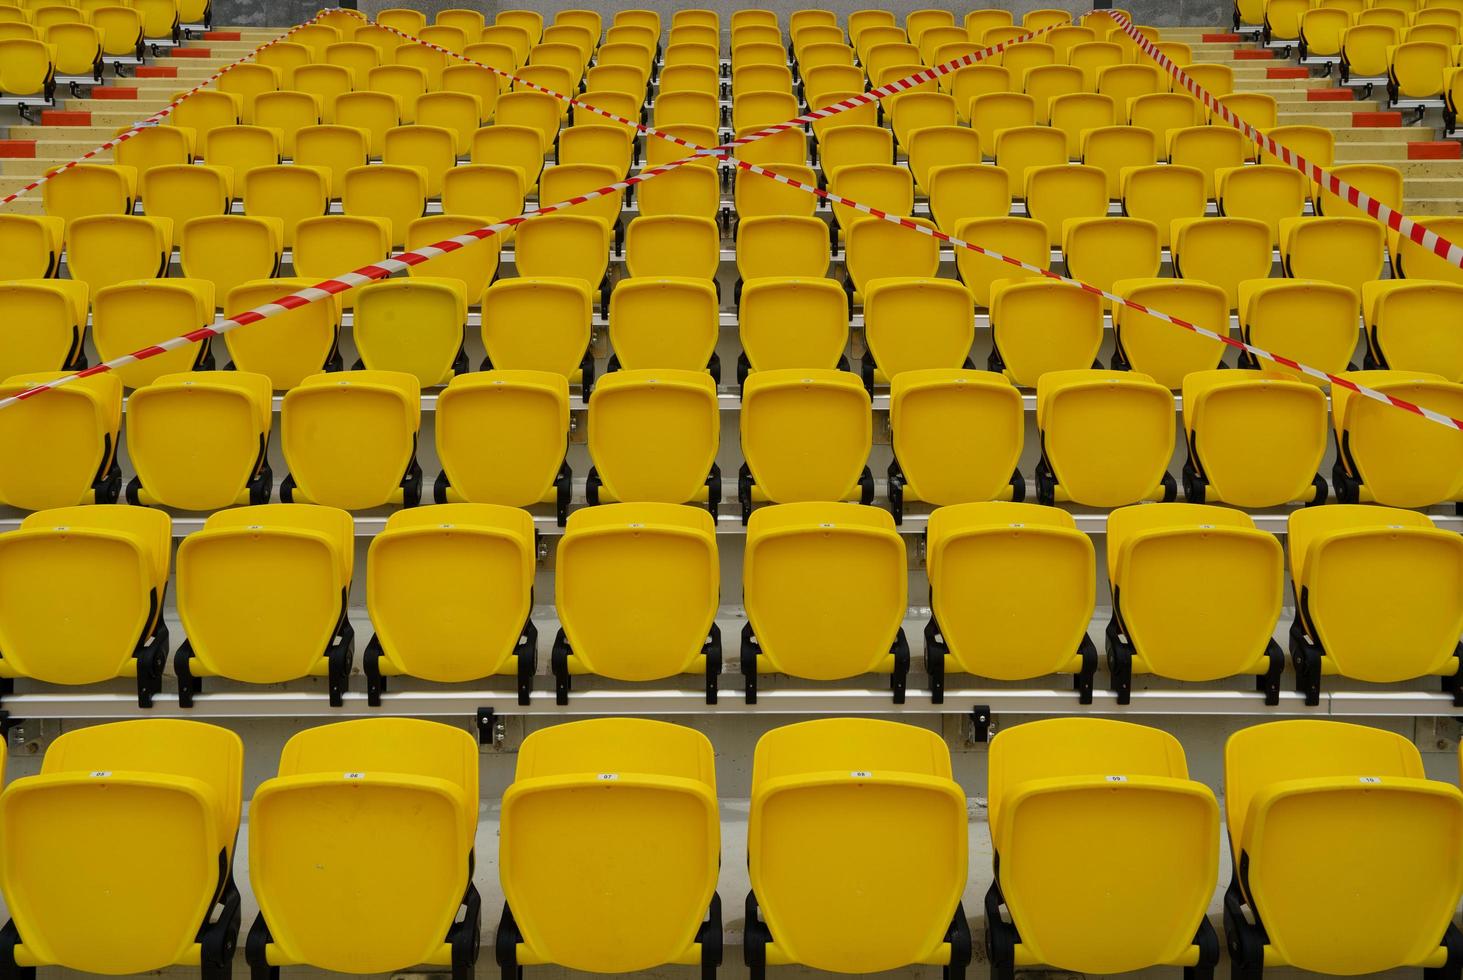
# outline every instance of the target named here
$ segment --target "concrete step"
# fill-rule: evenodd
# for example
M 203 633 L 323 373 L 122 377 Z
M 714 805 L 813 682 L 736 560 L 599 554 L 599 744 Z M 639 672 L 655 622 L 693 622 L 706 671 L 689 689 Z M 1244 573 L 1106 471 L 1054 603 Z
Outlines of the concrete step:
M 1378 143 L 1431 141 L 1437 137 L 1428 129 L 1415 127 L 1401 128 L 1376 128 L 1347 126 L 1334 129 L 1336 143 Z
M 1407 142 L 1373 142 L 1371 143 L 1337 143 L 1335 147 L 1335 159 L 1337 163 L 1380 162 L 1391 163 L 1408 160 Z
M 1402 160 L 1391 164 L 1403 174 L 1410 186 L 1414 178 L 1449 180 L 1453 182 L 1455 194 L 1463 190 L 1463 184 L 1458 183 L 1463 180 L 1463 160 Z
M 1459 185 L 1456 177 L 1433 177 L 1417 176 L 1406 180 L 1406 192 L 1409 199 L 1460 203 L 1457 213 L 1463 214 L 1463 189 Z
M 95 113 L 131 112 L 135 117 L 149 116 L 165 107 L 172 99 L 149 99 L 110 100 L 106 99 L 69 99 L 64 101 L 64 108 L 68 111 L 85 111 Z
M 1421 199 L 1409 197 L 1404 202 L 1404 211 L 1409 217 L 1428 216 L 1445 216 L 1452 217 L 1463 213 L 1463 198 L 1433 199 Z

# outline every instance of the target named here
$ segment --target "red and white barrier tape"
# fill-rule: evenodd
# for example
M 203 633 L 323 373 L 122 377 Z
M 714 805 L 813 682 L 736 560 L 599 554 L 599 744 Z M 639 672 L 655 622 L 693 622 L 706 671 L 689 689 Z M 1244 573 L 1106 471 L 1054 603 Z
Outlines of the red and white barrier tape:
M 326 8 L 318 12 L 316 16 L 296 26 L 267 42 L 226 66 L 190 90 L 181 94 L 166 106 L 150 116 L 134 122 L 124 131 L 77 157 L 51 170 L 14 192 L 0 199 L 0 207 L 11 203 L 46 183 L 58 175 L 83 163 L 136 136 L 138 132 L 150 128 L 173 113 L 182 103 L 214 82 L 234 68 L 257 56 L 260 52 L 285 40 L 298 31 L 315 23 L 321 18 L 343 8 Z
M 425 246 L 414 249 L 314 284 L 239 314 L 80 371 L 30 388 L 0 400 L 0 410 L 64 385 L 153 357 L 322 300 L 328 297 L 408 269 L 437 257 L 490 238 L 535 218 L 551 214 L 585 202 L 616 193 L 698 159 L 695 155 L 644 170 L 619 182 L 510 218 Z
M 898 216 L 738 159 L 732 161 L 737 167 L 812 194 L 828 201 L 929 236 L 958 248 L 968 250 L 1059 282 L 1066 283 L 1102 297 L 1112 303 L 1126 307 L 1271 362 L 1341 387 L 1366 397 L 1407 411 L 1444 426 L 1463 431 L 1463 421 L 1395 397 L 1282 355 L 1274 353 L 1171 315 L 1128 300 L 1088 283 L 1068 277 L 958 238 L 919 223 L 908 217 Z
M 912 74 L 820 109 L 815 109 L 782 123 L 776 124 L 712 148 L 707 148 L 611 112 L 593 104 L 548 88 L 491 65 L 480 62 L 392 27 L 376 23 L 380 27 L 412 43 L 437 51 L 457 60 L 482 68 L 522 86 L 551 96 L 574 107 L 588 110 L 602 117 L 634 129 L 640 133 L 659 138 L 689 149 L 701 156 L 724 155 L 718 151 L 743 145 L 863 106 L 934 80 L 1003 52 L 1010 46 L 1030 40 L 1059 26 L 1054 25 L 1024 34 L 1016 38 L 966 54 L 959 58 Z M 349 11 L 365 20 L 359 12 Z
M 1305 174 L 1311 180 L 1413 242 L 1455 266 L 1463 269 L 1463 247 L 1449 241 L 1351 185 L 1274 140 L 1246 122 L 1196 82 L 1135 27 L 1127 16 L 1120 11 L 1111 11 L 1112 19 L 1142 50 L 1207 107 L 1265 151 Z

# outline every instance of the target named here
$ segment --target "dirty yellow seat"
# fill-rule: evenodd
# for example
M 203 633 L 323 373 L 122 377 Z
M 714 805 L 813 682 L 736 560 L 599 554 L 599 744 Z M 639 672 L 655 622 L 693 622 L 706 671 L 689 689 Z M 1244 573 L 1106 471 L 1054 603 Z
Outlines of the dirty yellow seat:
M 511 975 L 526 966 L 551 965 L 603 973 L 640 973 L 668 964 L 701 965 L 703 974 L 714 973 L 722 955 L 720 900 L 715 891 L 720 859 L 720 834 L 713 748 L 708 738 L 688 727 L 644 719 L 606 718 L 546 726 L 525 737 L 518 755 L 514 779 L 503 795 L 498 861 L 505 903 L 497 933 L 498 964 Z M 594 862 L 560 862 L 544 858 L 563 853 L 569 839 L 596 856 Z
M 1455 534 L 1435 527 L 1425 515 L 1411 510 L 1344 503 L 1296 512 L 1289 518 L 1288 539 L 1291 578 L 1298 608 L 1290 629 L 1291 652 L 1299 664 L 1298 683 L 1313 704 L 1318 699 L 1322 675 L 1333 674 L 1374 683 L 1390 683 L 1425 676 L 1442 676 L 1443 689 L 1463 701 L 1459 675 L 1463 662 L 1459 641 L 1463 628 L 1463 541 Z
M 1460 934 L 1452 922 L 1463 887 L 1463 795 L 1453 785 L 1426 779 L 1420 754 L 1407 737 L 1375 728 L 1309 719 L 1272 722 L 1242 729 L 1228 739 L 1225 750 L 1225 811 L 1235 871 L 1224 897 L 1225 924 L 1234 961 L 1257 974 L 1263 965 L 1354 976 L 1404 967 L 1457 967 Z M 1321 860 L 1319 855 L 1347 855 L 1347 860 Z
M 971 957 L 970 935 L 960 899 L 967 877 L 967 820 L 965 792 L 952 777 L 949 750 L 937 734 L 914 726 L 874 719 L 830 718 L 777 727 L 758 739 L 753 766 L 748 851 L 751 891 L 746 899 L 746 953 L 753 978 L 765 978 L 768 966 L 797 965 L 842 973 L 866 973 L 921 964 L 942 965 L 952 979 L 962 977 Z M 900 827 L 905 839 L 894 853 L 868 848 L 891 827 Z
M 528 616 L 532 607 L 535 560 L 533 517 L 519 508 L 487 503 L 450 503 L 397 511 L 371 541 L 367 559 L 367 608 L 375 631 L 362 656 L 369 703 L 378 706 L 392 676 L 410 676 L 441 683 L 457 683 L 498 675 L 515 676 L 520 705 L 529 703 L 535 664 L 537 630 Z
M 148 972 L 188 965 L 213 978 L 229 973 L 240 916 L 240 896 L 231 871 L 242 795 L 243 745 L 238 736 L 225 728 L 183 720 L 149 719 L 105 724 L 62 733 L 46 750 L 39 774 L 11 781 L 0 798 L 0 881 L 10 916 L 0 966 L 15 973 L 46 965 L 93 973 Z M 166 858 L 146 848 L 103 846 L 143 827 L 169 841 Z M 79 917 L 79 902 L 91 911 Z
M 420 418 L 420 386 L 414 376 L 400 372 L 360 370 L 309 376 L 285 395 L 281 414 L 282 448 L 290 472 L 279 490 L 284 502 L 313 502 L 349 510 L 377 507 L 393 502 L 412 507 L 420 500 L 422 471 L 415 454 Z
M 895 704 L 904 701 L 910 653 L 902 624 L 907 609 L 905 547 L 887 510 L 839 501 L 778 504 L 755 511 L 748 522 L 742 587 L 748 620 L 741 637 L 741 670 L 745 678 L 747 703 L 756 702 L 759 673 L 778 673 L 820 681 L 844 679 L 870 673 L 888 674 Z
M 367 284 L 358 289 L 352 333 L 363 366 L 369 370 L 397 371 L 413 375 L 422 388 L 446 384 L 457 373 L 468 369 L 462 336 L 467 319 L 467 299 L 461 279 L 416 276 Z
M 1165 965 L 1183 966 L 1186 972 L 1211 971 L 1219 957 L 1219 939 L 1206 917 L 1218 873 L 1218 805 L 1210 788 L 1189 778 L 1182 747 L 1173 736 L 1154 728 L 1097 717 L 1038 720 L 999 732 L 991 742 L 987 797 L 996 877 L 984 900 L 993 975 L 1004 980 L 1014 977 L 1016 966 L 1047 966 L 1080 973 L 1113 974 Z M 1073 821 L 1105 841 L 1134 835 L 1145 843 L 1136 850 L 1105 846 L 1063 847 Z
M 87 685 L 125 677 L 136 677 L 139 706 L 148 707 L 159 690 L 168 648 L 168 630 L 161 614 L 171 556 L 171 520 L 166 513 L 146 508 L 109 504 L 48 509 L 25 517 L 17 530 L 0 535 L 0 678 L 26 677 L 49 684 Z M 77 615 L 79 596 L 84 604 L 85 615 Z
M 165 375 L 133 393 L 128 403 L 127 450 L 135 475 L 126 488 L 128 503 L 207 511 L 242 504 L 267 502 L 273 490 L 267 451 L 272 424 L 272 388 L 268 376 L 242 371 L 224 372 L 193 372 Z
M 708 703 L 715 703 L 721 664 L 721 634 L 715 622 L 719 593 L 719 563 L 713 517 L 701 507 L 641 501 L 584 508 L 570 516 L 556 558 L 555 603 L 562 626 L 554 644 L 551 662 L 559 704 L 567 703 L 573 674 L 591 674 L 623 681 L 660 680 L 682 674 L 704 675 Z
M 926 661 L 933 703 L 943 703 L 947 673 L 957 672 L 1004 681 L 1026 680 L 1058 673 L 1071 674 L 1080 703 L 1091 703 L 1098 653 L 1087 633 L 1095 605 L 1096 556 L 1091 540 L 1078 530 L 1070 513 L 1051 506 L 1000 501 L 959 504 L 939 508 L 930 515 L 927 534 L 927 565 L 933 614 L 924 631 Z
M 470 979 L 479 941 L 480 899 L 470 880 L 479 803 L 477 742 L 467 732 L 449 725 L 407 718 L 374 718 L 314 727 L 292 737 L 284 747 L 277 777 L 262 782 L 252 799 L 249 826 L 250 883 L 261 908 L 246 945 L 246 958 L 256 971 L 294 964 L 356 974 L 401 971 L 421 963 L 449 967 L 457 980 Z
M 274 684 L 310 676 L 327 677 L 330 702 L 338 707 L 347 685 L 355 637 L 346 612 L 354 557 L 354 524 L 349 514 L 337 508 L 305 504 L 265 504 L 218 511 L 207 518 L 202 529 L 184 538 L 178 553 L 178 609 L 187 638 L 173 658 L 180 685 L 180 702 L 187 706 L 202 689 L 202 677 L 221 677 L 250 684 Z

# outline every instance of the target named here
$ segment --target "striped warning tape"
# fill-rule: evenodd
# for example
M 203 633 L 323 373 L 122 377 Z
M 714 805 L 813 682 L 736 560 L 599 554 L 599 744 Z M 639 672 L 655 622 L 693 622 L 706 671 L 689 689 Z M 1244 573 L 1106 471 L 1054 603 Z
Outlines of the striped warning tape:
M 737 167 L 815 195 L 822 199 L 929 236 L 958 248 L 968 250 L 1059 282 L 1065 283 L 1098 295 L 1115 304 L 1123 306 L 1317 379 L 1328 382 L 1374 400 L 1400 408 L 1439 424 L 1463 431 L 1463 421 L 1395 397 L 1282 355 L 1271 352 L 1174 316 L 1128 300 L 1088 283 L 1067 277 L 1021 260 L 955 237 L 902 216 L 898 216 L 777 173 L 760 166 L 738 159 L 731 161 Z
M 14 192 L 0 199 L 0 207 L 8 204 L 24 196 L 62 173 L 90 160 L 137 135 L 141 131 L 152 127 L 173 113 L 182 103 L 214 82 L 234 68 L 255 57 L 262 51 L 285 40 L 295 33 L 317 22 L 323 17 L 336 12 L 342 8 L 324 8 L 316 16 L 290 29 L 227 65 L 190 90 L 179 95 L 170 103 L 150 116 L 132 123 L 127 129 L 76 158 L 56 167 Z
M 488 239 L 533 219 L 555 213 L 580 204 L 616 193 L 692 162 L 699 157 L 690 156 L 646 169 L 623 180 L 538 209 L 466 232 L 321 281 L 239 314 L 80 371 L 35 386 L 0 400 L 0 410 L 70 383 L 160 355 L 305 306 L 420 264 L 437 257 Z
M 1265 151 L 1305 174 L 1311 180 L 1406 238 L 1455 266 L 1463 269 L 1463 247 L 1453 243 L 1431 231 L 1274 140 L 1246 122 L 1195 81 L 1134 26 L 1122 11 L 1110 11 L 1111 19 L 1136 43 L 1138 47 L 1213 112 Z
M 720 151 L 740 146 L 866 105 L 878 102 L 884 98 L 914 88 L 1004 52 L 1009 47 L 1032 39 L 1054 29 L 1056 25 L 1025 33 L 1008 41 L 980 49 L 943 64 L 928 68 L 819 109 L 815 109 L 786 121 L 731 140 L 714 148 L 707 148 L 652 127 L 618 115 L 594 104 L 550 89 L 497 67 L 483 63 L 395 28 L 375 23 L 379 27 L 415 44 L 437 51 L 457 60 L 488 70 L 519 85 L 549 95 L 574 107 L 584 109 L 642 133 L 671 142 L 691 150 L 701 156 L 725 156 Z M 364 20 L 359 12 L 349 11 Z

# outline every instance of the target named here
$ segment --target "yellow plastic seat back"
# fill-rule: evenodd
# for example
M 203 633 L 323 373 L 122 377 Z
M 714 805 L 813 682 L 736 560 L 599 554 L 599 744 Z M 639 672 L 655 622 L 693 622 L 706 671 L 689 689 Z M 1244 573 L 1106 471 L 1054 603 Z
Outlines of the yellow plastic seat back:
M 1238 306 L 1242 335 L 1246 341 L 1268 351 L 1283 355 L 1334 374 L 1345 370 L 1356 347 L 1357 320 L 1353 293 L 1346 287 L 1316 280 L 1283 279 L 1279 280 L 1251 280 L 1242 283 L 1238 293 Z M 1263 369 L 1318 386 L 1324 382 L 1299 373 L 1273 362 L 1264 362 Z
M 414 376 L 393 371 L 352 371 L 310 376 L 286 394 L 281 415 L 283 451 L 294 481 L 308 501 L 351 510 L 380 506 L 393 498 L 413 462 L 420 413 L 420 388 Z
M 843 500 L 853 491 L 867 462 L 872 444 L 872 418 L 870 397 L 855 374 L 835 370 L 791 368 L 753 372 L 744 382 L 740 423 L 742 451 L 751 474 L 769 500 L 779 502 Z
M 133 652 L 148 635 L 160 612 L 170 555 L 171 519 L 161 511 L 118 505 L 54 508 L 24 517 L 19 529 L 0 536 L 0 646 L 6 666 L 17 675 L 57 684 L 89 684 L 131 675 Z M 78 595 L 85 596 L 86 616 L 75 615 Z
M 1384 263 L 1385 228 L 1372 219 L 1360 217 L 1303 217 L 1282 219 L 1280 223 L 1280 248 L 1286 276 L 1318 279 L 1349 287 L 1360 298 L 1361 285 L 1380 277 Z
M 12 781 L 0 797 L 0 885 L 23 943 L 15 951 L 29 962 L 91 972 L 156 970 L 198 959 L 197 937 L 223 884 L 219 871 L 229 869 L 239 818 L 243 757 L 241 739 L 227 729 L 188 721 L 153 719 L 115 723 L 61 734 L 48 749 L 39 775 Z M 141 848 L 78 848 L 78 842 L 106 837 L 127 826 L 145 826 L 167 835 L 170 846 L 167 862 Z M 107 927 L 99 932 L 93 919 L 76 915 L 77 896 L 82 894 Z
M 1109 515 L 1109 576 L 1122 624 L 1147 668 L 1159 676 L 1181 680 L 1210 680 L 1242 673 L 1257 673 L 1280 614 L 1283 595 L 1283 552 L 1276 536 L 1257 530 L 1248 515 L 1234 509 L 1203 504 L 1173 503 L 1120 508 Z M 1222 585 L 1223 595 L 1190 586 L 1203 578 Z
M 0 377 L 43 371 L 55 371 L 77 363 L 82 352 L 82 335 L 86 322 L 88 306 L 88 290 L 83 282 L 57 279 L 14 279 L 0 285 Z
M 476 744 L 465 731 L 438 723 L 408 719 L 370 719 L 317 727 L 298 734 L 285 745 L 278 777 L 261 783 L 252 801 L 250 817 L 250 879 L 281 960 L 349 973 L 387 972 L 445 958 L 444 942 L 468 884 L 478 799 Z M 371 852 L 371 874 L 362 876 L 361 854 Z
M 1111 292 L 1120 280 L 1157 277 L 1160 267 L 1159 236 L 1155 225 L 1142 219 L 1126 218 L 1067 218 L 1063 223 L 1063 242 L 1062 247 L 1068 276 Z M 1104 300 L 1105 309 L 1111 306 L 1110 301 Z
M 710 280 L 657 275 L 621 280 L 611 294 L 609 321 L 610 341 L 621 365 L 626 368 L 668 368 L 695 370 L 705 367 L 713 354 L 720 336 L 717 293 Z
M 296 135 L 294 163 L 327 169 L 329 192 L 332 197 L 339 197 L 342 191 L 345 173 L 353 168 L 366 165 L 368 161 L 368 134 L 363 130 L 349 126 L 323 125 L 301 128 Z
M 1170 735 L 1122 722 L 1090 718 L 1036 721 L 1001 732 L 991 743 L 990 788 L 992 837 L 999 862 L 998 883 L 1017 932 L 1023 961 L 1090 973 L 1115 973 L 1182 961 L 1194 942 L 1215 888 L 1218 858 L 1218 805 L 1209 787 L 1188 779 L 1181 748 Z M 1145 843 L 1140 856 L 1115 848 L 1088 848 L 1064 857 L 1061 845 L 1073 818 L 1114 835 L 1141 834 Z M 1049 889 L 1059 880 L 1065 895 L 1058 899 Z
M 720 259 L 720 232 L 713 218 L 682 215 L 664 215 L 638 218 L 629 223 L 625 245 L 625 258 L 627 270 L 632 277 L 656 276 L 694 278 L 710 281 L 715 278 Z
M 1339 385 L 1332 385 L 1332 416 L 1347 469 L 1357 476 L 1375 501 L 1391 507 L 1422 507 L 1459 498 L 1463 493 L 1463 433 L 1394 407 L 1351 392 Z M 1404 400 L 1456 418 L 1463 410 L 1463 384 L 1449 383 L 1437 375 L 1420 372 L 1382 371 L 1345 372 L 1341 376 Z
M 748 527 L 743 590 L 748 616 L 763 654 L 776 672 L 817 680 L 845 678 L 879 670 L 887 661 L 906 612 L 905 548 L 887 511 L 864 505 L 818 502 L 764 507 L 753 512 Z
M 911 278 L 875 278 L 867 283 L 864 300 L 865 332 L 870 354 L 886 378 L 895 378 L 902 372 L 932 368 L 961 368 L 967 362 L 974 339 L 974 317 L 969 291 L 953 279 Z
M 1317 386 L 1281 374 L 1209 370 L 1190 373 L 1183 380 L 1183 415 L 1192 464 L 1212 488 L 1212 500 L 1248 507 L 1266 507 L 1310 499 L 1313 480 L 1324 456 L 1327 440 L 1326 398 Z
M 955 229 L 955 237 L 1001 255 L 1017 259 L 1043 269 L 1049 268 L 1051 252 L 1046 227 L 1040 222 L 1031 218 L 997 216 L 986 218 L 972 218 L 959 221 Z M 977 307 L 991 306 L 993 284 L 1001 280 L 1029 279 L 1038 275 L 999 260 L 958 246 L 954 254 L 960 277 L 970 291 Z
M 495 235 L 440 255 L 412 267 L 408 271 L 410 277 L 430 277 L 436 281 L 456 280 L 462 284 L 464 301 L 467 306 L 479 305 L 485 290 L 496 274 L 501 246 L 500 236 Z M 406 247 L 413 250 L 477 230 L 492 220 L 486 217 L 469 217 L 444 214 L 416 219 L 408 228 Z
M 715 383 L 704 370 L 642 369 L 610 372 L 596 384 L 589 403 L 589 454 L 609 494 L 616 500 L 682 503 L 698 498 L 717 455 L 721 423 Z
M 185 277 L 213 282 L 215 302 L 227 306 L 227 301 L 233 290 L 247 282 L 272 278 L 278 271 L 282 259 L 283 227 L 282 219 L 229 214 L 193 218 L 178 227 L 181 269 Z
M 295 164 L 286 166 L 259 167 L 249 172 L 243 179 L 243 199 L 246 214 L 254 216 L 273 216 L 282 221 L 284 247 L 293 247 L 295 230 L 302 219 L 324 215 L 328 208 L 331 194 L 329 171 L 320 167 Z M 332 274 L 343 270 L 335 269 Z
M 173 240 L 166 246 L 169 250 L 187 221 L 197 217 L 228 214 L 234 195 L 234 171 L 228 166 L 179 164 L 155 167 L 142 176 L 139 185 L 141 195 L 147 198 L 146 208 L 154 220 L 165 219 L 170 221 Z
M 943 505 L 998 498 L 1007 490 L 1022 453 L 1025 413 L 1020 393 L 999 374 L 954 368 L 933 368 L 899 373 L 891 383 L 890 422 L 894 452 L 908 486 L 907 494 L 917 499 Z
M 1303 621 L 1342 675 L 1375 683 L 1387 683 L 1443 672 L 1453 664 L 1463 619 L 1463 543 L 1458 536 L 1435 527 L 1426 516 L 1413 511 L 1367 505 L 1337 505 L 1294 512 L 1288 522 L 1291 571 Z
M 120 164 L 79 164 L 55 174 L 42 188 L 44 210 L 47 215 L 62 217 L 68 225 L 75 218 L 99 214 L 130 214 L 136 194 L 136 168 Z
M 543 501 L 551 492 L 566 455 L 569 421 L 569 388 L 566 376 L 550 372 L 497 369 L 456 376 L 439 395 L 436 422 L 436 447 L 443 470 L 457 496 L 468 501 L 523 507 Z
M 1076 159 L 1081 157 L 1082 136 L 1085 131 L 1117 125 L 1121 121 L 1115 100 L 1110 96 L 1079 90 L 1059 96 L 1048 102 L 1046 119 L 1038 115 L 1038 121 L 1047 121 L 1052 128 L 1060 130 L 1067 136 L 1067 156 Z
M 131 215 L 93 215 L 72 220 L 67 237 L 67 263 L 71 278 L 85 283 L 93 295 L 105 287 L 131 280 L 154 278 L 166 275 L 172 247 L 173 224 L 171 220 Z
M 423 388 L 449 382 L 463 342 L 463 330 L 467 317 L 467 303 L 461 280 L 430 277 L 412 277 L 405 279 L 372 283 L 359 288 L 352 334 L 366 370 L 398 371 L 413 375 Z
M 524 209 L 525 176 L 522 168 L 516 165 L 476 163 L 461 165 L 446 173 L 443 179 L 442 203 L 446 215 L 473 215 L 485 219 L 520 215 Z M 514 239 L 514 233 L 511 229 L 493 237 L 505 242 Z M 499 127 L 487 127 L 486 132 Z M 536 178 L 536 171 L 529 177 Z
M 168 339 L 187 334 L 213 322 L 215 301 L 212 284 L 204 281 L 173 278 L 143 280 L 117 284 L 100 290 L 93 299 L 93 339 L 101 360 L 110 360 Z M 135 388 L 143 386 L 166 374 L 191 370 L 208 355 L 208 339 L 190 343 L 151 358 L 117 368 L 116 372 L 126 387 Z
M 1132 368 L 1148 375 L 1170 389 L 1179 389 L 1190 372 L 1213 370 L 1218 367 L 1226 345 L 1127 306 L 1114 305 L 1113 314 L 1119 353 Z M 1153 278 L 1117 280 L 1111 290 L 1119 296 L 1149 309 L 1158 310 L 1224 336 L 1228 335 L 1229 305 L 1225 290 L 1213 284 Z
M 592 286 L 583 279 L 529 276 L 520 268 L 520 277 L 503 280 L 490 286 L 483 296 L 481 321 L 482 339 L 489 360 L 495 368 L 554 372 L 569 377 L 579 370 L 591 338 Z
M 1087 371 L 1051 371 L 1040 378 L 1037 388 L 1037 411 L 1044 458 L 1054 474 L 1056 484 L 1074 501 L 1088 505 L 1112 507 L 1144 500 L 1168 479 L 1167 466 L 1174 448 L 1174 410 L 1171 392 L 1139 372 Z
M 7 257 L 6 266 L 0 273 L 0 281 L 51 277 L 58 271 L 65 224 L 64 218 L 52 215 L 7 214 L 0 214 L 0 245 Z
M 1219 170 L 1216 174 L 1216 192 L 1221 215 L 1251 218 L 1265 221 L 1270 230 L 1272 246 L 1278 244 L 1279 219 L 1302 216 L 1305 203 L 1311 194 L 1311 184 L 1303 173 L 1290 166 L 1276 163 Z
M 931 235 L 918 232 L 912 235 L 910 227 L 862 214 L 845 227 L 845 270 L 854 290 L 854 303 L 863 303 L 863 292 L 875 278 L 935 278 L 938 274 L 940 242 Z M 933 231 L 933 225 L 928 219 L 918 218 L 909 221 Z
M 355 168 L 345 173 L 341 198 L 345 214 L 387 218 L 391 229 L 391 244 L 397 247 L 405 243 L 408 225 L 424 214 L 427 196 L 427 177 L 424 169 L 419 167 L 384 164 Z
M 1446 326 L 1463 318 L 1463 283 L 1410 280 L 1380 280 L 1362 284 L 1363 305 L 1372 348 L 1389 368 L 1400 370 L 1419 370 L 1437 373 L 1452 381 L 1463 381 L 1463 345 L 1457 333 Z
M 1206 208 L 1203 174 L 1197 168 L 1168 164 L 1125 169 L 1122 173 L 1121 189 L 1124 215 L 1152 221 L 1158 227 L 1161 246 L 1173 246 L 1172 228 L 1176 218 L 1203 218 Z
M 1223 289 L 1231 309 L 1238 309 L 1240 301 L 1240 287 L 1243 283 L 1268 277 L 1273 265 L 1270 233 L 1265 223 L 1257 219 L 1232 217 L 1202 218 L 1183 217 L 1171 221 L 1171 255 L 1176 276 L 1217 286 Z
M 1012 502 L 980 502 L 941 507 L 932 513 L 928 527 L 928 564 L 934 614 L 951 654 L 964 672 L 1000 680 L 1019 680 L 1074 670 L 1073 660 L 1086 634 L 1095 603 L 1095 553 L 1090 538 L 1078 531 L 1070 515 L 1054 507 Z
M 836 281 L 823 278 L 779 278 L 769 277 L 745 280 L 738 315 L 738 325 L 742 347 L 752 370 L 804 367 L 829 368 L 836 366 L 848 343 L 847 296 Z M 781 219 L 749 219 L 777 221 Z
M 321 371 L 335 352 L 341 314 L 339 297 L 331 297 L 224 334 L 228 352 L 238 370 L 266 375 L 275 390 L 287 390 L 296 386 L 306 378 Z M 298 290 L 313 286 L 318 280 L 311 278 L 283 278 L 247 281 L 229 291 L 224 310 L 226 316 L 233 316 L 269 303 Z
M 1419 963 L 1437 950 L 1463 889 L 1463 797 L 1455 786 L 1425 779 L 1419 752 L 1406 738 L 1384 730 L 1329 721 L 1291 720 L 1244 728 L 1226 743 L 1226 804 L 1232 845 L 1247 869 L 1247 894 L 1279 959 L 1299 969 L 1333 973 L 1375 972 Z M 1315 861 L 1319 853 L 1351 855 L 1347 861 Z
M 266 451 L 272 422 L 271 383 L 266 375 L 238 371 L 230 372 L 194 372 L 164 376 L 133 393 L 129 403 L 127 445 L 139 487 L 129 487 L 129 497 L 138 493 L 142 503 L 155 503 L 186 510 L 212 510 L 249 502 L 255 494 L 263 496 L 267 471 Z
M 871 719 L 825 719 L 775 728 L 757 741 L 747 844 L 751 882 L 776 948 L 777 960 L 846 973 L 893 969 L 915 963 L 946 963 L 950 951 L 943 941 L 966 881 L 966 804 L 963 789 L 951 777 L 948 751 L 937 735 L 913 726 Z M 891 826 L 905 828 L 911 836 L 897 855 L 874 855 L 864 846 Z
M 206 520 L 203 529 L 184 538 L 179 548 L 177 581 L 179 613 L 201 676 L 217 675 L 248 683 L 278 683 L 324 672 L 321 665 L 344 612 L 351 579 L 354 551 L 354 524 L 348 512 L 332 507 L 304 504 L 267 504 L 218 511 Z
M 996 280 L 992 283 L 990 317 L 994 347 L 992 367 L 1000 366 L 1011 381 L 1023 387 L 1034 387 L 1041 375 L 1051 370 L 1079 369 L 1092 366 L 1103 341 L 1102 299 L 1095 294 L 1054 280 L 1033 278 L 1019 281 Z
M 515 231 L 515 256 L 519 277 L 561 277 L 582 279 L 591 290 L 598 287 L 605 276 L 610 248 L 610 226 L 595 216 L 571 213 L 550 214 L 524 223 Z
M 574 655 L 588 671 L 621 680 L 640 681 L 660 679 L 696 669 L 715 618 L 719 592 L 719 573 L 714 520 L 704 508 L 662 503 L 624 503 L 579 509 L 571 515 L 556 559 L 555 604 Z
M 397 511 L 388 519 L 385 529 L 372 539 L 367 560 L 367 607 L 383 654 L 401 673 L 437 682 L 462 682 L 496 674 L 515 652 L 531 607 L 535 559 L 533 519 L 525 510 L 485 503 L 452 503 Z
M 1437 255 L 1433 251 L 1406 239 L 1400 239 L 1398 254 L 1395 259 L 1397 274 L 1410 278 L 1420 278 L 1457 283 L 1463 283 L 1463 271 Z M 1428 216 L 1425 223 L 1427 229 L 1454 242 L 1463 235 L 1463 217 Z
M 9 458 L 30 460 L 32 465 L 0 468 L 0 503 L 29 510 L 71 506 L 88 502 L 102 503 L 106 492 L 101 492 L 110 479 L 120 485 L 120 472 L 114 469 L 122 409 L 122 385 L 115 375 L 108 373 L 85 378 L 11 407 L 0 415 L 0 446 Z M 68 372 L 43 372 L 13 376 L 0 383 L 0 397 L 8 397 L 64 375 Z M 119 486 L 113 485 L 108 498 L 115 501 Z
M 524 739 L 513 782 L 504 793 L 499 859 L 502 888 L 522 937 L 517 962 L 554 963 L 574 969 L 631 972 L 679 962 L 700 962 L 695 939 L 715 887 L 719 862 L 719 829 L 712 746 L 705 736 L 683 726 L 641 719 L 617 718 L 574 722 L 543 728 Z M 599 856 L 590 867 L 570 859 L 562 841 L 576 839 Z
M 1062 163 L 1049 166 L 1029 168 L 1026 172 L 1025 200 L 1028 215 L 1042 222 L 1048 229 L 1050 246 L 1061 247 L 1063 222 L 1069 218 L 1084 217 L 1103 217 L 1107 215 L 1109 199 L 1106 175 L 1099 167 Z

